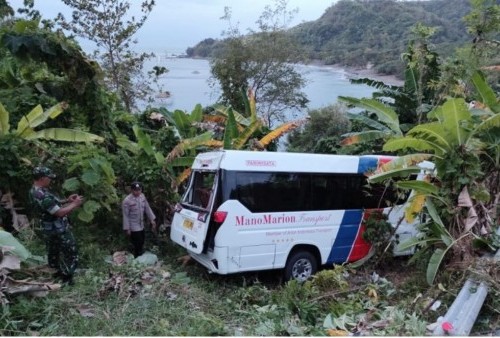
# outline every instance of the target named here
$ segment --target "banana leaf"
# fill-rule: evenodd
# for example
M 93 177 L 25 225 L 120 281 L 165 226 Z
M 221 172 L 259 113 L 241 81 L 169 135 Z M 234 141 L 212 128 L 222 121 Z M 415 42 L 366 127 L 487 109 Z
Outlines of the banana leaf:
M 472 81 L 477 91 L 481 97 L 481 101 L 489 107 L 493 111 L 500 114 L 500 105 L 498 101 L 494 91 L 488 84 L 485 79 L 482 73 L 476 70 L 472 77 Z
M 259 120 L 255 120 L 252 124 L 245 129 L 233 142 L 233 148 L 236 149 L 242 149 L 242 147 L 246 144 L 248 140 L 253 134 L 256 130 L 262 126 L 262 124 Z
M 389 139 L 384 145 L 382 150 L 386 151 L 393 152 L 408 148 L 413 149 L 419 151 L 433 151 L 437 154 L 442 154 L 443 152 L 442 148 L 438 145 L 425 140 L 420 139 L 412 137 L 405 137 L 403 138 Z
M 399 124 L 399 120 L 396 112 L 382 103 L 376 100 L 372 99 L 368 99 L 364 98 L 360 99 L 349 97 L 339 96 L 339 100 L 351 105 L 364 109 L 368 111 L 376 114 L 379 120 L 387 125 L 392 131 L 398 135 L 402 135 L 401 130 Z
M 42 139 L 59 141 L 74 142 L 103 142 L 104 138 L 91 133 L 86 132 L 82 131 L 64 128 L 49 128 L 27 134 L 24 138 L 29 140 L 38 139 Z
M 390 178 L 395 177 L 407 177 L 412 174 L 419 173 L 421 169 L 417 166 L 413 166 L 413 167 L 404 168 L 400 168 L 375 174 L 373 175 L 368 177 L 368 182 L 373 183 L 378 183 Z
M 445 250 L 440 248 L 435 249 L 435 250 L 430 259 L 427 267 L 426 276 L 427 284 L 432 285 L 436 276 L 440 266 L 447 252 L 449 247 Z
M 344 137 L 341 142 L 342 145 L 349 145 L 361 143 L 366 143 L 371 141 L 376 140 L 382 139 L 391 135 L 386 132 L 375 130 L 371 130 L 367 131 L 350 133 L 343 134 L 342 137 Z
M 439 190 L 436 186 L 431 183 L 423 181 L 399 181 L 401 182 L 396 182 L 396 185 L 400 188 L 405 189 L 409 189 L 414 190 L 421 193 L 428 194 L 436 194 Z
M 8 134 L 10 129 L 9 120 L 10 115 L 9 114 L 1 103 L 0 104 L 0 136 L 2 136 Z
M 228 117 L 226 121 L 224 137 L 223 144 L 224 142 L 224 149 L 233 149 L 233 140 L 237 138 L 239 136 L 239 132 L 237 126 L 237 125 L 234 114 L 232 108 L 227 109 L 227 115 Z
M 23 134 L 26 129 L 33 129 L 45 122 L 50 118 L 52 119 L 60 115 L 67 106 L 67 103 L 59 103 L 48 109 L 49 110 L 43 111 L 42 105 L 38 105 L 34 108 L 26 115 L 22 117 L 18 124 L 17 129 L 17 134 L 21 136 L 25 136 Z

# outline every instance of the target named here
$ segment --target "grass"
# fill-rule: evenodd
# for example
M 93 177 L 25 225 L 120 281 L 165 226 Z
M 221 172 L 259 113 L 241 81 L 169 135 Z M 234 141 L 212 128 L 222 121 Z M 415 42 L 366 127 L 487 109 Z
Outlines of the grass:
M 80 245 L 81 267 L 76 277 L 76 285 L 51 292 L 45 297 L 33 298 L 22 295 L 9 299 L 10 303 L 3 306 L 0 318 L 0 335 L 81 336 L 277 336 L 286 335 L 299 336 L 310 335 L 319 336 L 360 332 L 371 335 L 426 335 L 426 325 L 445 313 L 453 297 L 461 286 L 455 275 L 456 285 L 449 284 L 445 293 L 436 287 L 427 287 L 424 282 L 425 272 L 407 267 L 404 259 L 389 259 L 383 267 L 373 268 L 368 264 L 357 270 L 341 266 L 319 272 L 312 280 L 302 284 L 291 282 L 281 285 L 276 271 L 254 274 L 242 274 L 222 276 L 207 273 L 204 268 L 195 263 L 184 266 L 176 260 L 186 252 L 163 237 L 153 249 L 161 263 L 154 266 L 130 264 L 115 267 L 104 259 L 113 252 L 127 249 L 128 244 L 124 237 L 112 237 L 81 230 L 76 236 Z M 482 333 L 499 323 L 498 308 L 498 297 L 489 297 L 478 321 L 478 332 Z M 43 245 L 34 237 L 28 245 L 32 253 L 43 254 Z M 437 297 L 445 304 L 435 312 L 428 310 L 429 301 Z

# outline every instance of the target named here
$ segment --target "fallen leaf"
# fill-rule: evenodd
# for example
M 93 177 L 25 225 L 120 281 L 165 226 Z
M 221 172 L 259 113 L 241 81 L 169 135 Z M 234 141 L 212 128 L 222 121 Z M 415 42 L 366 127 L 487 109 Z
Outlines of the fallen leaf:
M 0 263 L 0 269 L 5 268 L 12 270 L 19 270 L 20 268 L 21 260 L 16 256 L 8 254 L 5 254 L 2 259 Z M 2 247 L 2 251 L 3 249 L 5 247 Z
M 115 252 L 113 255 L 113 264 L 118 265 L 118 266 L 123 264 L 127 262 L 127 258 L 128 254 L 126 251 L 118 251 L 120 252 Z
M 350 334 L 347 331 L 341 330 L 332 329 L 328 329 L 327 332 L 328 336 L 347 336 Z
M 182 266 L 186 266 L 191 260 L 191 256 L 189 255 L 184 255 L 186 256 L 179 257 L 177 260 L 182 263 Z

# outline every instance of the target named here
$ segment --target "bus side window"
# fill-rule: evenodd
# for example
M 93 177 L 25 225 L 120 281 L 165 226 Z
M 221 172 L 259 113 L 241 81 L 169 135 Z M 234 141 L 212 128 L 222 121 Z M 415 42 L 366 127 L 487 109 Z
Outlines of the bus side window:
M 330 188 L 329 180 L 325 176 L 313 175 L 311 182 L 311 206 L 312 210 L 324 210 L 333 209 L 333 196 L 334 192 Z

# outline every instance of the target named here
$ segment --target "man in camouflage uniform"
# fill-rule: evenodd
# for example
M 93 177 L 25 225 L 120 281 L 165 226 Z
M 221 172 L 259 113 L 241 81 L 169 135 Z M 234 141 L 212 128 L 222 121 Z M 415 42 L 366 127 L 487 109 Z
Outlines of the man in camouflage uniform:
M 74 236 L 70 230 L 67 215 L 80 206 L 83 202 L 83 197 L 76 194 L 72 194 L 65 200 L 60 199 L 48 190 L 51 180 L 57 176 L 47 167 L 36 167 L 33 171 L 33 175 L 34 181 L 29 193 L 29 199 L 40 221 L 46 244 L 48 260 L 48 265 L 57 270 L 56 276 L 61 278 L 64 283 L 73 284 L 72 278 L 78 263 L 78 255 Z

